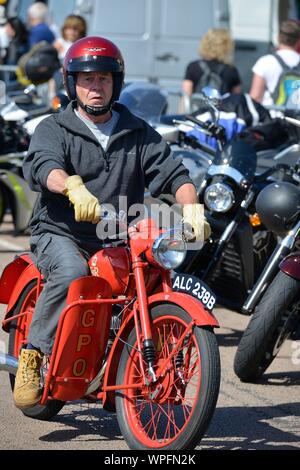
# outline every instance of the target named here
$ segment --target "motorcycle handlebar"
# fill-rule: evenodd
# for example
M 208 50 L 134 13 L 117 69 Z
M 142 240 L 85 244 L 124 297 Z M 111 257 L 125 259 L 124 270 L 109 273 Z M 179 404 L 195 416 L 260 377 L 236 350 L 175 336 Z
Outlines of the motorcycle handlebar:
M 226 132 L 224 127 L 220 125 L 213 122 L 204 122 L 196 118 L 195 116 L 191 115 L 186 115 L 186 119 L 187 119 L 202 128 L 207 131 L 219 141 L 223 141 L 226 137 Z
M 261 174 L 256 176 L 255 179 L 256 182 L 262 181 L 266 179 L 266 178 L 274 173 L 279 170 L 283 170 L 286 171 L 291 169 L 289 165 L 285 164 L 278 164 L 273 167 L 267 170 Z
M 114 237 L 119 233 L 128 231 L 129 225 L 123 220 L 119 216 L 116 212 L 111 210 L 103 205 L 101 208 L 101 220 L 109 221 L 113 221 L 118 223 L 120 229 L 118 233 L 112 233 L 107 237 L 108 239 Z M 187 242 L 191 242 L 195 241 L 195 237 L 194 232 L 192 226 L 188 223 L 181 221 L 181 223 L 175 226 L 170 232 L 175 233 L 179 233 L 182 235 L 182 239 Z M 165 231 L 168 232 L 168 230 Z

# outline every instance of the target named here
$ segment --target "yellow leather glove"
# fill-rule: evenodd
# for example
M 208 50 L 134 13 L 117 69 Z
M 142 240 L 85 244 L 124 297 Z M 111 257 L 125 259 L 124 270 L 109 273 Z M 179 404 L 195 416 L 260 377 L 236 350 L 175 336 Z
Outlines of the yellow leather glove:
M 85 186 L 80 176 L 75 175 L 67 178 L 65 184 L 66 188 L 64 191 L 64 195 L 66 195 L 74 206 L 75 212 L 75 221 L 80 222 L 86 221 L 87 222 L 98 223 L 100 219 L 101 207 L 99 203 L 97 198 L 90 193 Z
M 195 241 L 199 241 L 206 240 L 211 234 L 211 228 L 205 217 L 204 218 L 203 209 L 200 204 L 196 203 L 192 204 L 185 204 L 183 207 L 183 222 L 190 225 L 192 227 L 195 239 Z

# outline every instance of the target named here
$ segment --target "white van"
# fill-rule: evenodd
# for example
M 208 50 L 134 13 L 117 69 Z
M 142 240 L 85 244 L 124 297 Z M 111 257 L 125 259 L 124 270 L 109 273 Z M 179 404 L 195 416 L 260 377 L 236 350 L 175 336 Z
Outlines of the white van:
M 120 48 L 124 56 L 126 67 L 126 76 L 128 80 L 149 80 L 153 82 L 159 81 L 161 85 L 178 88 L 183 77 L 188 62 L 197 58 L 197 49 L 200 37 L 212 26 L 218 27 L 222 25 L 222 20 L 225 16 L 228 24 L 228 17 L 224 8 L 227 4 L 227 0 L 214 0 L 209 2 L 205 0 L 109 0 L 85 0 L 69 1 L 65 0 L 59 4 L 72 4 L 75 10 L 86 17 L 89 27 L 89 34 L 102 35 L 114 41 Z M 49 0 L 49 9 L 53 12 L 55 21 L 60 21 L 63 17 L 60 9 L 57 16 L 57 0 Z
M 168 86 L 178 86 L 183 77 L 188 62 L 197 58 L 197 49 L 200 37 L 210 28 L 228 25 L 227 0 L 111 0 L 107 3 L 107 0 L 48 0 L 51 19 L 60 27 L 67 15 L 73 12 L 83 15 L 86 19 L 88 24 L 88 34 L 93 35 L 102 35 L 114 41 L 120 48 L 124 56 L 126 67 L 126 75 L 129 80 L 143 80 L 157 81 Z M 11 8 L 13 4 L 18 5 L 19 14 L 24 18 L 28 6 L 33 2 L 29 0 L 10 0 Z

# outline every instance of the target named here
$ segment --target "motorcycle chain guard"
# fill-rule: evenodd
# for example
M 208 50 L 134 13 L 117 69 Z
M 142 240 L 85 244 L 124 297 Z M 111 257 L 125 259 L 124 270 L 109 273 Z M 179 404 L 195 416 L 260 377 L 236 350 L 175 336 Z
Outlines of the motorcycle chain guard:
M 46 384 L 50 382 L 49 394 L 54 399 L 65 401 L 69 401 L 82 398 L 85 394 L 89 384 L 98 373 L 107 345 L 109 334 L 112 310 L 112 304 L 98 302 L 105 299 L 111 299 L 112 293 L 111 287 L 105 279 L 87 276 L 73 281 L 69 288 L 66 305 L 61 315 L 59 322 L 49 368 Z M 83 301 L 91 301 L 87 303 L 79 303 Z

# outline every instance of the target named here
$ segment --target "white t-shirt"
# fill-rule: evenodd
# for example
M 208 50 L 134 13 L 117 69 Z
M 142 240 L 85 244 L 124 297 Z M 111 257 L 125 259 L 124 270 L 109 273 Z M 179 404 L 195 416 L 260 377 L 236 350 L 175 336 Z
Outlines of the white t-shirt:
M 110 136 L 111 136 L 119 118 L 119 113 L 112 109 L 112 118 L 104 123 L 97 124 L 87 119 L 75 109 L 75 113 L 79 119 L 83 121 L 92 132 L 97 139 L 104 150 L 106 151 L 108 144 Z
M 0 44 L 1 56 L 3 56 L 5 55 L 5 51 L 4 49 L 8 47 L 9 43 L 9 39 L 6 33 L 6 31 L 5 27 L 1 26 L 0 27 Z M 3 55 L 2 53 L 3 51 Z
M 262 102 L 263 105 L 270 105 L 274 104 L 271 94 L 274 92 L 280 76 L 282 72 L 282 67 L 273 55 L 269 54 L 260 58 L 255 64 L 252 69 L 253 73 L 254 73 L 265 79 L 267 89 L 265 92 Z M 298 65 L 300 60 L 300 55 L 296 51 L 289 49 L 281 49 L 276 52 L 284 61 L 289 67 L 294 67 Z
M 59 58 L 62 62 L 68 50 L 71 46 L 73 43 L 64 39 L 63 37 L 59 37 L 56 41 L 56 45 L 57 43 L 60 47 L 59 56 Z

